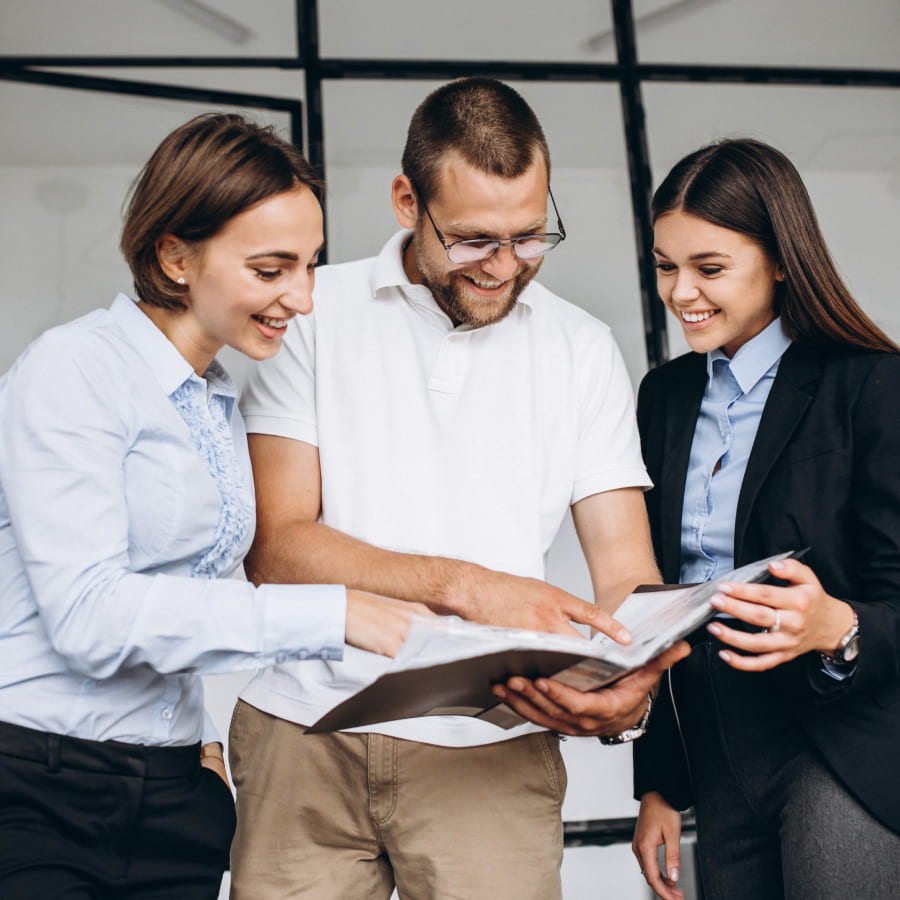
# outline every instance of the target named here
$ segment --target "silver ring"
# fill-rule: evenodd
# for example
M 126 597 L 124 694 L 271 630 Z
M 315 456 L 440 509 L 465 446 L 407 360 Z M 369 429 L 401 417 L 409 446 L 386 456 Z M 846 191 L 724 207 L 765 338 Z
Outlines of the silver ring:
M 775 619 L 774 623 L 769 630 L 772 634 L 773 633 L 780 631 L 780 610 L 775 610 Z

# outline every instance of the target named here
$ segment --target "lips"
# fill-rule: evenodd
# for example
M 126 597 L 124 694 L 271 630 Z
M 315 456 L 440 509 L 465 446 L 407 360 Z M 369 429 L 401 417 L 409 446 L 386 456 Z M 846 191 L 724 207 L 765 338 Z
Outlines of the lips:
M 707 321 L 718 314 L 719 310 L 708 310 L 695 312 L 681 311 L 679 314 L 683 322 L 694 324 L 701 323 Z

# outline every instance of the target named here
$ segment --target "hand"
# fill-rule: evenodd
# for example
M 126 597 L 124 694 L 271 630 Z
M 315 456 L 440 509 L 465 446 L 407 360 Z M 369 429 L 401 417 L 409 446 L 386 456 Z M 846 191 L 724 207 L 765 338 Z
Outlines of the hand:
M 231 789 L 221 744 L 216 742 L 212 742 L 201 747 L 200 765 L 215 772 L 224 782 Z
M 843 636 L 853 625 L 853 611 L 850 605 L 827 594 L 810 568 L 793 559 L 787 559 L 769 564 L 771 574 L 791 583 L 787 586 L 756 584 L 723 584 L 711 602 L 714 607 L 747 623 L 762 627 L 766 631 L 749 633 L 730 628 L 720 620 L 710 623 L 708 630 L 724 643 L 751 655 L 743 655 L 725 650 L 720 652 L 721 658 L 734 668 L 746 671 L 762 671 L 773 668 L 811 651 L 834 652 Z
M 469 564 L 461 563 L 458 570 L 458 582 L 454 592 L 458 596 L 451 610 L 466 619 L 484 624 L 576 636 L 582 636 L 571 622 L 587 625 L 622 644 L 630 644 L 631 636 L 627 629 L 600 608 L 541 580 L 517 576 Z
M 390 657 L 396 656 L 406 637 L 413 616 L 434 617 L 433 613 L 423 604 L 405 601 L 357 590 L 348 590 L 345 632 L 345 639 L 347 643 L 364 650 Z
M 641 798 L 640 810 L 632 844 L 632 851 L 650 888 L 663 900 L 683 900 L 685 894 L 676 886 L 680 869 L 680 850 L 681 814 L 667 803 L 658 792 L 649 792 Z M 665 875 L 661 873 L 658 861 L 658 849 L 661 845 L 665 850 Z
M 645 666 L 607 687 L 588 692 L 577 690 L 552 679 L 539 679 L 534 682 L 521 677 L 513 677 L 504 685 L 495 685 L 492 692 L 523 717 L 537 724 L 563 734 L 574 736 L 612 736 L 637 725 L 647 708 L 648 695 L 656 686 L 663 672 L 691 652 L 688 642 L 680 641 Z

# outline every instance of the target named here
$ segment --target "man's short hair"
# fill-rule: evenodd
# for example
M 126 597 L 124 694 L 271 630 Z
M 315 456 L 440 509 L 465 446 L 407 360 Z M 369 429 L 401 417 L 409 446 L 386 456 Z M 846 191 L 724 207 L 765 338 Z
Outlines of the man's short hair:
M 534 112 L 518 92 L 498 80 L 485 77 L 470 77 L 452 81 L 433 91 L 418 107 L 411 119 L 402 160 L 402 172 L 412 180 L 427 202 L 438 191 L 441 163 L 448 152 L 455 151 L 469 164 L 482 172 L 510 179 L 523 175 L 534 162 L 536 150 L 543 155 L 549 179 L 550 163 L 548 146 L 541 126 Z

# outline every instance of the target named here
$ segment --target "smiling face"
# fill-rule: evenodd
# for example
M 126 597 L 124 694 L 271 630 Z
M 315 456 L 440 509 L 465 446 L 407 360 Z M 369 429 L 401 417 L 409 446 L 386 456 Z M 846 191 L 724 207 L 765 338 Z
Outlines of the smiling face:
M 308 314 L 312 309 L 314 270 L 323 242 L 323 217 L 319 202 L 308 187 L 300 186 L 271 196 L 229 220 L 221 230 L 211 238 L 189 248 L 170 234 L 158 241 L 159 258 L 167 275 L 175 281 L 183 278 L 188 287 L 185 310 L 167 310 L 140 304 L 200 375 L 223 346 L 228 345 L 258 361 L 272 356 L 278 351 L 288 321 L 297 314 Z
M 428 286 L 438 304 L 456 325 L 467 324 L 478 327 L 499 321 L 512 309 L 521 293 L 539 270 L 542 259 L 524 260 L 517 258 L 510 246 L 503 246 L 489 259 L 478 263 L 456 264 L 450 262 L 407 178 L 399 175 L 394 184 L 394 206 L 401 226 L 415 228 L 414 237 L 404 255 L 404 266 L 410 281 Z M 433 218 L 448 244 L 458 240 L 480 238 L 506 239 L 546 231 L 548 187 L 546 167 L 542 157 L 537 152 L 534 164 L 519 178 L 508 179 L 484 173 L 465 162 L 457 153 L 450 153 L 443 164 L 439 192 L 427 202 Z
M 765 329 L 775 318 L 774 299 L 776 282 L 785 280 L 780 266 L 754 241 L 740 233 L 679 210 L 659 216 L 654 226 L 654 253 L 657 265 L 657 285 L 660 296 L 667 307 L 679 320 L 691 349 L 702 354 L 720 348 L 730 358 L 745 343 Z

